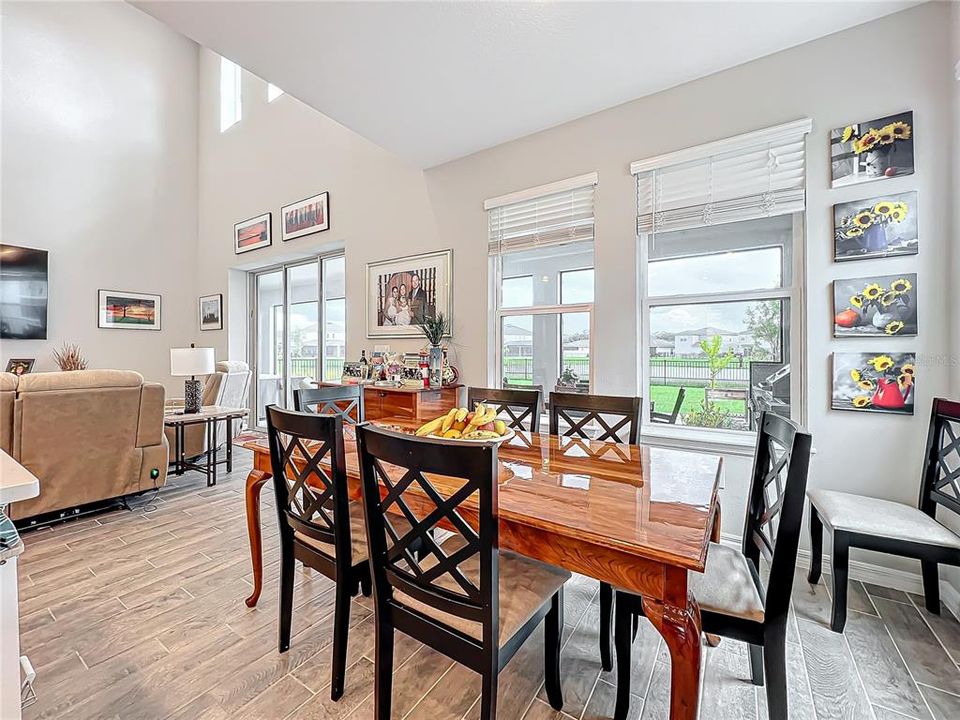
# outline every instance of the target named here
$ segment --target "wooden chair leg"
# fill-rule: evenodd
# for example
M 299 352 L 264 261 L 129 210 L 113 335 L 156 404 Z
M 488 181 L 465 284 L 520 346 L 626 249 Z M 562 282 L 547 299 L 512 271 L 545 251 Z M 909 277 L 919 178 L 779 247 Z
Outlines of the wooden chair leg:
M 262 590 L 263 578 L 262 543 L 260 521 L 260 493 L 265 483 L 271 478 L 271 474 L 256 470 L 252 470 L 248 476 L 245 488 L 245 498 L 248 534 L 251 555 L 254 589 L 251 595 L 244 600 L 248 607 L 254 607 L 257 603 Z
M 545 683 L 547 694 L 551 707 L 558 711 L 562 710 L 563 704 L 561 677 L 561 644 L 563 625 L 563 588 L 561 587 L 551 600 L 551 607 L 545 619 Z
M 497 705 L 498 683 L 499 676 L 496 663 L 491 663 L 482 675 L 482 687 L 480 720 L 496 720 L 497 714 Z
M 600 628 L 599 635 L 601 662 L 603 670 L 608 672 L 613 669 L 612 646 L 612 629 L 611 625 L 613 616 L 614 596 L 613 588 L 610 584 L 601 582 L 599 596 L 600 604 Z
M 294 585 L 295 560 L 293 554 L 292 539 L 281 549 L 280 588 L 279 617 L 279 652 L 283 653 L 289 649 L 291 633 Z
M 810 509 L 811 558 L 808 579 L 811 584 L 817 584 L 821 576 L 822 568 L 823 524 L 815 507 L 811 504 Z
M 940 615 L 940 596 L 938 562 L 922 560 L 921 562 L 923 583 L 926 609 L 933 614 Z
M 335 608 L 334 617 L 331 690 L 331 699 L 336 702 L 343 695 L 345 680 L 349 627 L 351 604 L 351 596 L 347 584 L 343 582 L 338 582 L 336 588 Z
M 751 678 L 754 685 L 759 686 L 764 686 L 763 655 L 763 647 L 759 645 L 748 644 L 751 668 Z
M 625 598 L 621 595 L 615 605 L 614 634 L 617 668 L 617 695 L 614 716 L 615 720 L 625 720 L 629 716 L 631 692 L 630 682 L 631 676 L 632 654 L 631 628 L 633 612 Z
M 375 720 L 391 720 L 394 641 L 394 631 L 393 627 L 383 622 L 376 623 L 375 638 Z
M 770 720 L 788 720 L 788 709 L 786 663 L 786 628 L 785 623 L 777 627 L 769 628 L 765 634 L 763 650 L 763 666 L 764 670 L 768 710 Z
M 846 535 L 840 532 L 835 532 L 833 536 L 832 571 L 833 602 L 832 606 L 831 629 L 835 632 L 839 633 L 843 632 L 846 620 L 849 553 L 849 544 Z

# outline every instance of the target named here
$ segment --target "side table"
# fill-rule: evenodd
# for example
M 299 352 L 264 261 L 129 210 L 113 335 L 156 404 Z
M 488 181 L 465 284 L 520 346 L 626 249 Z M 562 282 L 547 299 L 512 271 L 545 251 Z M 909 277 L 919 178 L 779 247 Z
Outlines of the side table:
M 187 470 L 195 470 L 205 474 L 208 486 L 216 485 L 218 465 L 225 464 L 228 472 L 232 471 L 232 436 L 233 420 L 245 417 L 249 411 L 244 408 L 233 408 L 218 406 L 205 406 L 197 413 L 185 413 L 181 411 L 168 412 L 164 417 L 164 425 L 174 429 L 175 444 L 174 451 L 174 473 L 179 476 Z M 187 461 L 184 455 L 184 427 L 196 424 L 204 425 L 206 436 L 206 447 L 202 462 Z M 218 424 L 221 420 L 226 422 L 226 460 L 217 460 L 218 434 Z

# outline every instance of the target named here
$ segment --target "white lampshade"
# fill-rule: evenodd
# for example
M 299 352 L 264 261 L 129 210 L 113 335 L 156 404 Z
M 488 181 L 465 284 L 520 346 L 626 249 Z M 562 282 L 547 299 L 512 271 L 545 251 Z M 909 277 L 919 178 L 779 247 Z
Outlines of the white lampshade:
M 215 369 L 215 359 L 214 348 L 170 348 L 170 356 L 171 376 L 191 376 L 212 374 Z

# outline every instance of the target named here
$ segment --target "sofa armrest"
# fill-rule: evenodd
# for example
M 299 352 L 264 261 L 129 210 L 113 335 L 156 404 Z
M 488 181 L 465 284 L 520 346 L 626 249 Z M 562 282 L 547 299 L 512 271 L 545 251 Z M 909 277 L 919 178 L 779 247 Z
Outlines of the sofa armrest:
M 137 447 L 143 448 L 149 446 L 163 444 L 163 427 L 165 387 L 156 383 L 144 383 L 141 388 L 141 398 L 137 437 Z

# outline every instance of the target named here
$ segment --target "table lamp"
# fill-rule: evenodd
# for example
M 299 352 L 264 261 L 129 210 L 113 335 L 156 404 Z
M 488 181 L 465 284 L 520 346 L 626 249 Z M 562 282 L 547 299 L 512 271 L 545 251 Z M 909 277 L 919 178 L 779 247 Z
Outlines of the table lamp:
M 170 348 L 170 355 L 171 375 L 190 377 L 185 382 L 184 405 L 184 413 L 192 414 L 200 412 L 201 405 L 202 383 L 195 376 L 212 374 L 215 370 L 215 357 L 213 348 L 197 348 L 192 342 L 190 348 Z

